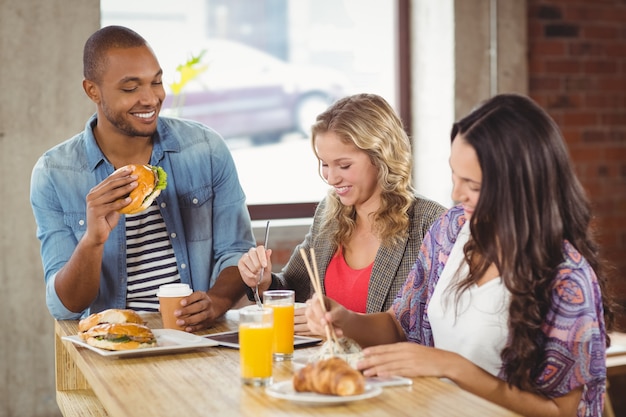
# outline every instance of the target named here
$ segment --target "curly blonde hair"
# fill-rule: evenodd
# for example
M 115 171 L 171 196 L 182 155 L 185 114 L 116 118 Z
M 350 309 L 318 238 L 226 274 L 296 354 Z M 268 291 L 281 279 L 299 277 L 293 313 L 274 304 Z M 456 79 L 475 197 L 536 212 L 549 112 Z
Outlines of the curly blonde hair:
M 321 161 L 315 147 L 316 137 L 322 133 L 333 132 L 345 143 L 354 145 L 367 154 L 378 173 L 378 182 L 381 189 L 381 206 L 373 215 L 374 230 L 383 245 L 393 245 L 407 232 L 409 223 L 408 210 L 415 196 L 411 183 L 412 169 L 412 161 L 411 144 L 400 119 L 389 104 L 380 96 L 373 94 L 357 94 L 340 99 L 318 116 L 312 127 L 312 144 L 313 150 L 318 159 L 321 177 Z M 330 190 L 327 197 L 326 206 L 321 228 L 329 230 L 333 243 L 338 246 L 349 238 L 355 229 L 356 212 L 354 206 L 344 206 L 334 191 Z

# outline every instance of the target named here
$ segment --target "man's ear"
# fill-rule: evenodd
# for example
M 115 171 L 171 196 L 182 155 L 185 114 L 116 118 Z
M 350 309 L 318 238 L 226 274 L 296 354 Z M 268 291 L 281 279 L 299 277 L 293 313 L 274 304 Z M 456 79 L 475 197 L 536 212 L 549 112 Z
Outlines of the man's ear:
M 100 94 L 98 86 L 92 81 L 85 79 L 84 78 L 82 84 L 84 90 L 87 95 L 94 103 L 99 104 L 100 102 Z

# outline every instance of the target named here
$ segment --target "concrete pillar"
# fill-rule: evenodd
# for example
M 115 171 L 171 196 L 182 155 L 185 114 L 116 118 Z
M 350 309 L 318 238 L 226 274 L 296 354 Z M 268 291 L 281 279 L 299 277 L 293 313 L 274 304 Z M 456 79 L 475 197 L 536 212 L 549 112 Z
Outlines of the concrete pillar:
M 68 138 L 82 129 L 86 120 L 96 109 L 82 91 L 82 48 L 87 37 L 100 27 L 100 6 L 98 0 L 0 0 L 0 286 L 0 327 L 3 331 L 0 346 L 0 416 L 60 416 L 55 397 L 53 321 L 45 305 L 44 284 L 35 223 L 29 203 L 29 187 L 31 170 L 37 158 L 48 148 Z
M 511 92 L 528 94 L 527 44 L 527 0 L 411 0 L 412 28 L 412 57 L 413 143 L 415 154 L 414 181 L 418 192 L 447 206 L 451 205 L 451 181 L 440 180 L 450 178 L 448 162 L 450 142 L 449 134 L 452 123 L 465 115 L 480 102 L 498 93 Z

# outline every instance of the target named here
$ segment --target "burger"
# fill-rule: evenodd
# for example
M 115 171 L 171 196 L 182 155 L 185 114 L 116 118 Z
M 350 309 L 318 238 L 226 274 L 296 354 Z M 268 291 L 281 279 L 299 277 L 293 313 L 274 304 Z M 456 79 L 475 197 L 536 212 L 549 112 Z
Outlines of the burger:
M 92 346 L 107 350 L 111 350 L 115 351 L 153 347 L 157 345 L 156 339 L 152 331 L 145 325 L 143 320 L 137 312 L 127 309 L 109 309 L 101 312 L 92 314 L 79 322 L 79 337 L 87 343 Z
M 143 211 L 149 207 L 152 203 L 160 194 L 162 190 L 166 188 L 167 184 L 167 173 L 160 167 L 146 164 L 144 165 L 127 165 L 132 168 L 132 174 L 137 176 L 137 187 L 131 191 L 127 197 L 132 198 L 129 204 L 118 211 L 123 214 L 135 214 Z
M 95 347 L 107 350 L 116 351 L 155 347 L 157 344 L 155 336 L 149 328 L 143 324 L 131 323 L 105 323 L 94 326 L 81 334 L 81 338 L 88 344 Z
M 144 320 L 142 318 L 136 311 L 128 309 L 110 309 L 95 313 L 83 319 L 79 323 L 79 331 L 84 332 L 99 324 L 110 323 L 129 323 L 144 324 Z

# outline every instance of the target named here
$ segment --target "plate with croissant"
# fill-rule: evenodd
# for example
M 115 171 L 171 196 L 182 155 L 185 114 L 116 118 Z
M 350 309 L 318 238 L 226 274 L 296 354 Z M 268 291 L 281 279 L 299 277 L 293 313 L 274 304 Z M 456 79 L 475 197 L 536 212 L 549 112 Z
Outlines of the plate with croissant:
M 313 363 L 309 363 L 297 372 L 292 379 L 273 384 L 266 388 L 266 393 L 273 397 L 301 403 L 318 404 L 338 404 L 366 399 L 377 396 L 382 392 L 382 388 L 378 386 L 367 384 L 364 376 L 352 367 L 344 359 L 333 357 Z

